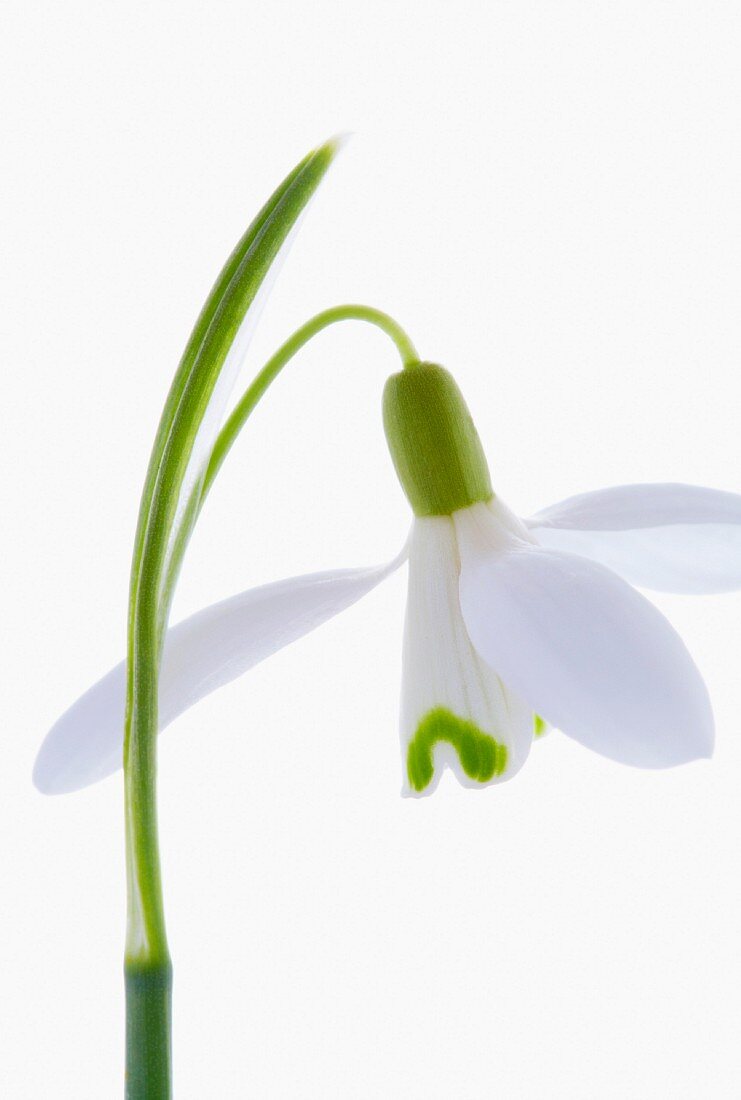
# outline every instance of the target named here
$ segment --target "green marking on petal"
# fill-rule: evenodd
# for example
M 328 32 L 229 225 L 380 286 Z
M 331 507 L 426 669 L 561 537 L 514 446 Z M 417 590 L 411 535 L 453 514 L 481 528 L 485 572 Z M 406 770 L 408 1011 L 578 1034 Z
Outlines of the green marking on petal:
M 544 719 L 535 713 L 533 719 L 533 727 L 534 737 L 538 738 L 544 735 L 548 729 L 548 725 Z
M 481 783 L 486 783 L 496 776 L 502 775 L 507 765 L 508 753 L 507 747 L 479 729 L 473 722 L 459 718 L 446 708 L 440 707 L 432 710 L 422 719 L 408 748 L 407 757 L 407 772 L 411 787 L 418 792 L 423 791 L 431 782 L 434 772 L 433 749 L 439 742 L 448 742 L 456 749 L 464 772 L 470 778 Z

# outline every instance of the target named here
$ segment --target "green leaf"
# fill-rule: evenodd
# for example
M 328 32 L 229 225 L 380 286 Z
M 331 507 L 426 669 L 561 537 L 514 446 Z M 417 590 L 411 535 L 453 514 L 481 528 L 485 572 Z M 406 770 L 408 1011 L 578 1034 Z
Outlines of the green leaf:
M 238 332 L 258 304 L 258 296 L 281 249 L 337 153 L 338 143 L 332 140 L 308 155 L 283 181 L 248 228 L 224 266 L 198 318 L 167 397 L 157 433 L 143 491 L 132 565 L 131 610 L 133 615 L 139 600 L 162 596 L 162 582 L 169 552 L 176 542 L 185 543 L 196 517 L 196 510 L 187 505 L 203 474 L 221 419 L 213 405 L 229 395 L 218 391 L 223 371 Z M 164 605 L 161 618 L 165 619 L 168 608 Z
M 196 323 L 168 395 L 158 429 L 143 490 L 133 556 L 129 605 L 127 688 L 124 753 L 128 909 L 126 959 L 127 1019 L 127 1098 L 171 1096 L 170 1000 L 172 971 L 165 928 L 158 843 L 156 791 L 156 755 L 159 664 L 163 637 L 179 565 L 198 514 L 201 486 L 228 397 L 240 363 L 244 325 L 256 317 L 259 295 L 281 250 L 336 154 L 337 144 L 331 141 L 308 155 L 283 182 L 257 216 L 228 259 Z
M 156 754 L 158 681 L 161 646 L 179 564 L 199 511 L 200 488 L 240 357 L 244 325 L 254 319 L 271 269 L 299 218 L 336 155 L 338 144 L 330 141 L 308 155 L 281 184 L 256 217 L 228 259 L 205 304 L 186 347 L 163 410 L 144 485 L 134 549 L 130 588 L 127 660 L 127 698 L 124 745 L 129 913 L 126 959 L 137 965 L 164 965 L 168 957 L 161 892 L 156 809 Z

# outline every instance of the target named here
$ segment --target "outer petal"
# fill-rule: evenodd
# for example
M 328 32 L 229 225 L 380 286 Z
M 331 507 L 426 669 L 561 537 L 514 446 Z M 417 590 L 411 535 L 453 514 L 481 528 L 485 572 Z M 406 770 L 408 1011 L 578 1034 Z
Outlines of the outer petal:
M 509 778 L 524 764 L 533 738 L 533 713 L 505 687 L 494 672 L 483 663 L 471 645 L 461 614 L 458 591 L 459 568 L 454 525 L 449 517 L 438 516 L 415 519 L 410 551 L 409 587 L 404 642 L 401 728 L 405 795 L 427 795 L 434 790 L 445 767 L 450 767 L 465 786 L 478 787 Z
M 741 495 L 679 483 L 619 486 L 579 495 L 560 502 L 531 518 L 527 523 L 542 546 L 570 551 L 600 562 L 617 572 L 631 583 L 656 590 L 686 593 L 721 592 L 741 588 Z
M 159 696 L 159 722 L 161 730 L 199 700 L 355 603 L 398 567 L 406 557 L 405 550 L 393 562 L 378 567 L 327 572 L 292 578 L 252 589 L 215 604 L 187 618 L 168 631 L 162 661 Z M 36 785 L 44 794 L 68 793 L 97 781 L 121 768 L 127 667 L 123 661 L 88 690 L 53 726 L 42 745 L 32 774 Z
M 456 514 L 462 560 L 460 590 L 463 615 L 472 641 L 483 658 L 538 714 L 586 746 L 613 759 L 636 766 L 666 767 L 711 754 L 713 743 L 713 719 L 706 688 L 684 644 L 665 618 L 641 595 L 605 567 L 575 555 L 529 546 L 524 542 L 493 552 L 482 535 L 486 524 L 475 526 L 463 511 Z

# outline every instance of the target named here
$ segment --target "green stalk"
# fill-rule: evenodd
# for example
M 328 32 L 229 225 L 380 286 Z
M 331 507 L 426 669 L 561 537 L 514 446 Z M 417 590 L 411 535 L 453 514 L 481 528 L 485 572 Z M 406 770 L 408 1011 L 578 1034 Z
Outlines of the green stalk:
M 187 507 L 187 514 L 192 517 L 192 524 L 183 526 L 191 531 L 221 466 L 247 420 L 280 372 L 305 344 L 327 327 L 342 321 L 357 320 L 372 324 L 388 335 L 397 347 L 405 369 L 419 362 L 417 352 L 410 338 L 400 325 L 386 313 L 365 305 L 349 304 L 327 309 L 314 316 L 291 335 L 262 367 L 237 404 L 222 428 L 214 444 L 202 483 L 192 494 Z M 168 575 L 164 587 L 164 601 L 170 604 L 187 545 L 187 537 L 179 537 L 170 556 Z
M 303 325 L 278 349 L 259 372 L 235 407 L 218 436 L 212 451 L 203 482 L 202 497 L 206 496 L 225 458 L 247 419 L 270 385 L 285 366 L 306 343 L 325 328 L 340 321 L 357 320 L 368 322 L 383 330 L 395 343 L 405 368 L 419 361 L 417 352 L 409 336 L 389 315 L 371 307 L 351 304 L 330 308 L 318 314 Z
M 137 578 L 139 599 L 133 618 L 133 657 L 139 656 L 139 676 L 129 690 L 124 758 L 126 799 L 128 892 L 129 901 L 125 971 L 127 1006 L 126 1037 L 127 1061 L 126 1100 L 168 1100 L 171 1095 L 171 1012 L 172 966 L 167 945 L 162 900 L 156 813 L 156 751 L 158 671 L 169 609 L 187 545 L 200 511 L 218 472 L 245 422 L 282 369 L 312 337 L 336 322 L 359 319 L 377 326 L 394 341 L 405 368 L 419 361 L 409 336 L 388 314 L 364 305 L 344 305 L 325 310 L 301 326 L 268 360 L 243 395 L 217 437 L 201 483 L 192 491 L 169 551 L 165 531 L 171 531 L 172 523 L 150 523 L 149 542 L 144 541 L 143 564 L 131 579 Z M 152 511 L 155 497 L 145 495 L 143 502 Z M 174 489 L 164 500 L 170 507 L 177 498 Z M 145 613 L 135 614 L 141 605 Z
M 137 774 L 130 751 L 126 782 L 127 804 L 127 842 L 135 850 L 138 869 L 151 872 L 147 881 L 148 915 L 153 916 L 148 930 L 153 951 L 143 965 L 135 959 L 136 944 L 130 944 L 125 970 L 127 1001 L 127 1096 L 139 1100 L 167 1100 L 170 1096 L 172 966 L 167 949 L 163 914 L 156 833 L 156 812 L 154 776 L 156 737 L 150 735 L 135 742 L 146 757 L 144 765 L 152 781 L 140 785 L 129 781 Z M 145 690 L 150 707 L 145 719 L 154 723 L 146 731 L 157 730 L 156 698 L 159 663 L 167 624 L 167 616 L 190 535 L 217 474 L 246 421 L 279 373 L 306 343 L 324 329 L 340 321 L 359 320 L 371 323 L 386 333 L 396 345 L 405 368 L 418 362 L 417 352 L 406 332 L 386 313 L 363 305 L 344 305 L 325 310 L 304 324 L 277 350 L 258 373 L 227 420 L 216 439 L 201 483 L 193 489 L 169 554 L 160 597 L 160 614 L 147 616 L 146 653 L 156 654 L 144 670 L 155 674 L 140 683 L 140 694 L 134 693 L 134 703 L 141 703 Z M 129 910 L 129 932 L 138 927 L 141 917 Z M 129 905 L 136 892 L 133 882 L 129 881 Z M 144 796 L 129 807 L 129 796 Z M 140 825 L 129 836 L 128 823 Z
M 129 607 L 124 762 L 127 886 L 127 927 L 125 967 L 127 1006 L 126 1047 L 126 1100 L 169 1100 L 171 1093 L 171 966 L 164 919 L 156 808 L 156 761 L 158 682 L 162 640 L 172 594 L 170 562 L 174 547 L 183 552 L 197 514 L 196 508 L 178 509 L 184 481 L 196 438 L 229 350 L 240 327 L 282 245 L 336 155 L 336 143 L 330 142 L 308 155 L 282 183 L 247 230 L 222 270 L 191 335 L 163 410 L 143 490 L 132 565 Z
M 125 967 L 127 1068 L 126 1075 L 126 1097 L 166 1098 L 171 1095 L 171 1061 L 172 1057 L 171 1024 L 172 968 L 169 960 L 158 966 L 149 965 L 141 968 L 130 965 Z

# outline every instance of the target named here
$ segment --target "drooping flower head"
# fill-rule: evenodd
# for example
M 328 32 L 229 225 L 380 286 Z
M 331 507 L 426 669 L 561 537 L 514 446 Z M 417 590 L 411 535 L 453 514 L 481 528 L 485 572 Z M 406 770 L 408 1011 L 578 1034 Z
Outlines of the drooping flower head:
M 650 768 L 711 754 L 714 724 L 706 688 L 686 648 L 663 615 L 616 574 L 586 557 L 538 545 L 538 526 L 521 522 L 494 493 L 481 443 L 457 385 L 444 368 L 423 362 L 390 378 L 385 391 L 385 426 L 396 469 L 415 514 L 410 550 L 410 579 L 405 632 L 401 729 L 409 793 L 428 793 L 447 764 L 465 784 L 476 786 L 509 778 L 522 766 L 544 719 L 593 749 L 619 760 Z
M 622 486 L 571 498 L 524 522 L 514 515 L 493 490 L 482 444 L 458 387 L 449 372 L 436 364 L 415 362 L 388 380 L 384 395 L 384 423 L 395 468 L 415 515 L 403 553 L 386 566 L 312 574 L 269 584 L 222 601 L 171 627 L 165 639 L 159 689 L 161 729 L 204 696 L 353 604 L 408 559 L 409 581 L 403 648 L 401 723 L 403 793 L 417 796 L 432 793 L 446 767 L 466 786 L 481 787 L 511 778 L 524 763 L 535 737 L 550 725 L 597 752 L 621 762 L 647 768 L 668 767 L 712 754 L 713 718 L 706 688 L 688 650 L 667 620 L 631 583 L 677 592 L 714 592 L 741 587 L 741 496 L 682 484 Z M 40 789 L 54 792 L 78 788 L 119 768 L 126 665 L 121 664 L 95 685 L 57 722 L 43 745 L 34 774 Z
M 633 765 L 658 768 L 711 754 L 714 724 L 706 688 L 686 648 L 666 620 L 628 582 L 697 593 L 741 586 L 741 497 L 683 486 L 628 486 L 567 500 L 524 523 L 495 495 L 481 442 L 459 390 L 446 369 L 420 360 L 409 337 L 388 315 L 365 306 L 340 306 L 313 317 L 270 358 L 222 424 L 256 318 L 277 265 L 340 146 L 335 139 L 310 152 L 281 183 L 238 242 L 207 299 L 175 374 L 156 432 L 140 505 L 130 583 L 127 659 L 100 680 L 59 719 L 42 745 L 33 774 L 38 787 L 49 794 L 77 789 L 123 766 L 127 878 L 126 987 L 126 1093 L 131 1097 L 171 1096 L 171 966 L 164 916 L 157 825 L 157 732 L 198 700 L 352 604 L 408 559 L 409 583 L 403 654 L 401 735 L 404 794 L 419 796 L 431 793 L 448 767 L 464 785 L 479 788 L 511 778 L 524 764 L 534 738 L 550 723 L 598 752 Z M 394 465 L 415 517 L 405 548 L 389 565 L 293 578 L 231 597 L 170 628 L 169 614 L 180 566 L 207 493 L 240 429 L 277 374 L 304 343 L 329 323 L 353 318 L 377 324 L 396 343 L 404 368 L 388 380 L 384 395 L 384 423 Z

